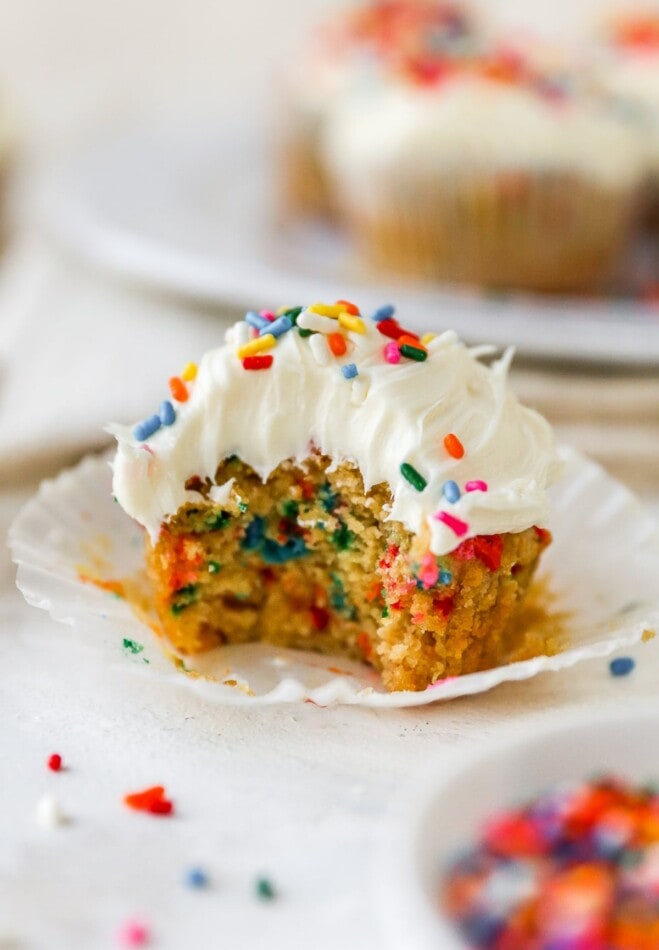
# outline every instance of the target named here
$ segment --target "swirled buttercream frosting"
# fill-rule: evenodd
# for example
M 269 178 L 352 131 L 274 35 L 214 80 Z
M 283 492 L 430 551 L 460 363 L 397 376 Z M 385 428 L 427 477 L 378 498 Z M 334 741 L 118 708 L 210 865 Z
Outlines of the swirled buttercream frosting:
M 236 455 L 264 480 L 286 459 L 302 461 L 315 449 L 335 462 L 350 461 L 359 467 L 366 489 L 383 482 L 390 486 L 391 502 L 388 518 L 399 521 L 412 533 L 428 532 L 430 550 L 437 555 L 449 553 L 468 537 L 526 530 L 546 523 L 548 515 L 547 489 L 559 470 L 553 436 L 547 420 L 519 403 L 506 381 L 512 350 L 496 359 L 491 347 L 469 348 L 451 331 L 421 336 L 404 328 L 388 305 L 372 315 L 362 315 L 354 304 L 344 301 L 249 314 L 227 331 L 225 343 L 170 380 L 171 395 L 153 415 L 134 426 L 110 425 L 119 444 L 113 464 L 113 490 L 120 505 L 156 539 L 161 527 L 186 503 L 200 504 L 200 493 L 190 490 L 191 478 L 214 481 L 221 461 Z M 212 486 L 207 503 L 221 504 L 231 493 L 231 481 Z

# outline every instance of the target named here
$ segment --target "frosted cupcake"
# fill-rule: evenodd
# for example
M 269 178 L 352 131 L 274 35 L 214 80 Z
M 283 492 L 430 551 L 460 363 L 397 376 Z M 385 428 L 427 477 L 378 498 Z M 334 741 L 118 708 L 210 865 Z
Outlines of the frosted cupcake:
M 113 426 L 119 444 L 114 464 L 113 490 L 120 505 L 147 530 L 146 555 L 155 601 L 165 635 L 180 654 L 196 653 L 221 645 L 256 641 L 361 659 L 380 671 L 387 690 L 421 690 L 441 679 L 498 665 L 515 648 L 507 632 L 549 540 L 547 488 L 558 470 L 549 423 L 517 402 L 506 381 L 511 352 L 488 367 L 450 331 L 421 338 L 398 322 L 391 306 L 366 317 L 349 301 L 283 309 L 278 315 L 250 313 L 229 331 L 226 343 L 170 381 L 172 397 L 135 427 Z
M 643 151 L 636 130 L 580 93 L 567 74 L 536 67 L 516 52 L 503 52 L 473 60 L 454 60 L 435 80 L 422 86 L 396 78 L 374 90 L 345 97 L 326 122 L 322 152 L 346 218 L 367 259 L 378 268 L 421 277 L 480 284 L 496 288 L 518 288 L 543 291 L 584 291 L 599 287 L 611 275 L 633 222 L 644 171 Z
M 449 0 L 375 0 L 340 12 L 318 28 L 307 49 L 292 61 L 286 79 L 283 139 L 281 170 L 284 208 L 295 213 L 330 215 L 335 206 L 319 148 L 319 144 L 327 117 L 338 102 L 348 93 L 377 87 L 385 76 L 404 75 L 418 83 L 433 82 L 452 57 L 462 55 L 474 45 L 474 33 L 470 18 L 463 6 Z
M 655 213 L 659 208 L 659 16 L 656 12 L 643 15 L 631 15 L 618 17 L 609 26 L 596 68 L 596 76 L 599 89 L 619 111 L 621 115 L 637 125 L 643 137 L 647 160 L 651 202 Z

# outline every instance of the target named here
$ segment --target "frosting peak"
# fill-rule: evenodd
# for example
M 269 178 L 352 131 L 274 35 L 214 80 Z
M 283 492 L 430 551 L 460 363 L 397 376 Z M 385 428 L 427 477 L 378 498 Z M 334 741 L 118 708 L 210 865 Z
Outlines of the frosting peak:
M 548 512 L 546 489 L 558 469 L 550 425 L 537 413 L 520 405 L 506 382 L 512 350 L 488 367 L 480 361 L 484 348 L 469 350 L 452 331 L 420 338 L 393 319 L 392 308 L 382 308 L 372 318 L 362 317 L 354 304 L 343 302 L 251 315 L 228 330 L 225 345 L 205 354 L 197 372 L 189 367 L 169 383 L 176 398 L 161 405 L 160 412 L 134 427 L 110 426 L 119 443 L 114 463 L 114 492 L 122 507 L 156 538 L 161 525 L 188 501 L 200 504 L 200 494 L 185 488 L 196 478 L 213 481 L 220 461 L 235 453 L 264 479 L 285 459 L 304 460 L 311 444 L 336 461 L 348 460 L 358 465 L 367 488 L 382 482 L 389 484 L 393 498 L 389 515 L 415 533 L 428 530 L 432 552 L 446 554 L 467 537 L 519 530 L 545 523 Z M 213 488 L 215 502 L 229 496 L 231 484 Z

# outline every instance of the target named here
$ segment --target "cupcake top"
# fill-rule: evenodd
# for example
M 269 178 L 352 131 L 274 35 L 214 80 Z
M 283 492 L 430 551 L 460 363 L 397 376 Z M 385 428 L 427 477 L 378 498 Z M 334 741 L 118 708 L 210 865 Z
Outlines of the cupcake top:
M 547 488 L 559 469 L 550 425 L 535 412 L 520 405 L 506 382 L 512 350 L 488 366 L 480 359 L 493 353 L 492 347 L 467 348 L 452 331 L 419 337 L 396 322 L 393 306 L 384 307 L 366 319 L 349 301 L 259 313 L 251 313 L 228 330 L 225 345 L 206 354 L 198 367 L 189 364 L 181 375 L 170 380 L 172 398 L 162 403 L 158 412 L 133 428 L 113 424 L 109 430 L 118 438 L 113 487 L 118 503 L 156 538 L 162 524 L 186 503 L 205 504 L 196 487 L 214 479 L 220 461 L 235 454 L 265 479 L 284 459 L 304 460 L 314 448 L 337 462 L 350 461 L 359 466 L 366 489 L 385 482 L 393 494 L 389 518 L 403 523 L 411 532 L 427 534 L 431 552 L 440 555 L 450 552 L 468 537 L 518 531 L 545 524 L 548 512 Z M 231 493 L 232 481 L 210 487 L 209 501 L 222 505 Z
M 475 34 L 471 18 L 463 5 L 447 0 L 376 0 L 340 12 L 318 28 L 307 49 L 295 61 L 297 76 L 295 88 L 298 105 L 313 117 L 323 113 L 332 103 L 351 90 L 372 88 L 384 76 L 396 76 L 421 85 L 434 82 L 453 57 L 462 55 L 475 44 Z
M 332 112 L 324 132 L 322 150 L 328 166 L 348 189 L 352 185 L 368 197 L 370 180 L 377 189 L 377 173 L 410 172 L 418 179 L 437 177 L 437 169 L 455 172 L 465 170 L 468 174 L 505 170 L 578 174 L 608 187 L 634 185 L 642 177 L 645 159 L 638 132 L 585 94 L 574 74 L 560 62 L 526 56 L 513 49 L 500 49 L 485 55 L 447 62 L 443 73 L 422 87 L 411 82 L 389 81 L 376 90 L 344 97 Z
M 633 115 L 635 105 L 642 112 L 648 110 L 659 125 L 659 13 L 650 14 L 624 16 L 614 20 L 607 32 L 604 55 L 598 73 L 598 79 L 605 90 L 627 103 Z

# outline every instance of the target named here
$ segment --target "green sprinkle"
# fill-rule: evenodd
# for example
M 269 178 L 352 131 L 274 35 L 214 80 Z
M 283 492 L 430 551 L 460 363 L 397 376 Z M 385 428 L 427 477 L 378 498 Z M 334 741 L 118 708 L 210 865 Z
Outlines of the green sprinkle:
M 306 338 L 312 335 L 315 331 L 314 331 L 307 329 L 302 328 L 298 328 L 298 332 L 301 337 Z
M 418 362 L 424 362 L 427 358 L 427 351 L 414 347 L 409 344 L 403 344 L 400 348 L 401 355 Z
M 124 649 L 130 653 L 136 655 L 144 651 L 144 646 L 140 643 L 131 639 L 127 638 L 123 638 L 122 644 Z
M 410 464 L 406 462 L 401 464 L 400 469 L 402 475 L 417 491 L 422 492 L 427 486 L 427 480 Z
M 389 615 L 389 609 L 387 605 L 386 604 L 381 613 L 381 617 L 386 619 Z
M 207 517 L 204 522 L 205 528 L 209 531 L 213 531 L 220 530 L 226 526 L 232 517 L 229 512 L 223 510 L 218 513 L 215 513 Z
M 255 883 L 255 891 L 257 898 L 263 901 L 270 901 L 274 900 L 276 896 L 276 892 L 272 883 L 268 878 L 259 878 Z
M 173 615 L 177 616 L 195 602 L 198 588 L 198 584 L 190 584 L 176 590 L 173 595 L 175 599 L 170 608 Z
M 302 312 L 305 307 L 294 307 L 285 311 L 282 315 L 289 317 L 294 324 L 297 324 L 297 319 Z
M 217 574 L 221 568 L 221 564 L 216 561 L 212 560 L 208 562 L 207 569 L 209 574 Z
M 297 501 L 290 499 L 285 501 L 281 507 L 282 514 L 287 518 L 291 520 L 297 519 L 299 511 L 299 506 Z
M 248 510 L 248 504 L 242 501 L 241 500 L 238 504 L 239 511 L 242 513 L 246 513 Z
M 339 527 L 332 535 L 332 541 L 339 551 L 344 551 L 349 549 L 355 539 L 355 535 L 347 526 L 344 522 L 340 520 Z

